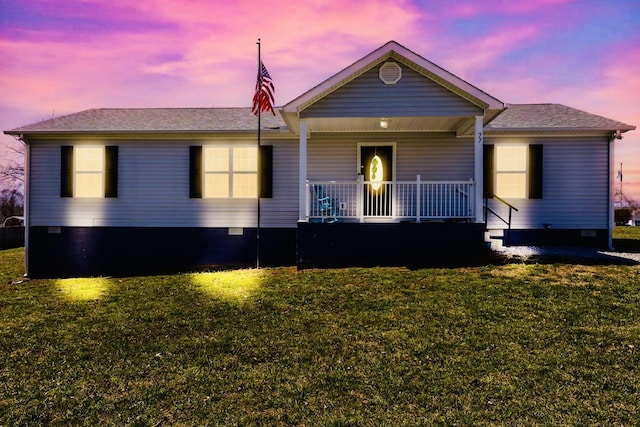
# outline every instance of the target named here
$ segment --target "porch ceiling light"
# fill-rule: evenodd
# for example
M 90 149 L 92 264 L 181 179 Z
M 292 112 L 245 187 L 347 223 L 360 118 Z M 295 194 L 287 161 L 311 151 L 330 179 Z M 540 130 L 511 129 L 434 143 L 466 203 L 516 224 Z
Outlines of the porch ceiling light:
M 384 118 L 382 118 L 379 123 L 380 127 L 380 128 L 385 129 L 389 128 L 388 127 L 388 120 Z

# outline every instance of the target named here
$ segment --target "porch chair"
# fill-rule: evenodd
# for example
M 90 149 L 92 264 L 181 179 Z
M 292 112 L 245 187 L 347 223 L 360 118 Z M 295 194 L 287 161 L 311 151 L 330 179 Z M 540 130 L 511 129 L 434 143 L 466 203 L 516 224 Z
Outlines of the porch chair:
M 326 223 L 324 222 L 331 223 L 338 222 L 337 211 L 334 205 L 335 201 L 328 196 L 321 185 L 312 185 L 312 190 L 313 194 L 317 201 L 318 205 L 318 210 L 321 218 L 321 222 Z

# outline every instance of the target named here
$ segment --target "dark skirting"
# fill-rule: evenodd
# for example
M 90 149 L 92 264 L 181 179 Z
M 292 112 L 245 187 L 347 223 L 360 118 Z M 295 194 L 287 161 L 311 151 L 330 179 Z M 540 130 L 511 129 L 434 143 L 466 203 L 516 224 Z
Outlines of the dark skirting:
M 114 276 L 173 273 L 216 268 L 249 267 L 256 266 L 256 229 L 202 228 L 110 227 L 31 227 L 29 231 L 28 264 L 28 275 L 33 278 L 56 277 L 74 277 L 103 275 Z M 295 265 L 296 228 L 261 228 L 260 233 L 260 266 Z

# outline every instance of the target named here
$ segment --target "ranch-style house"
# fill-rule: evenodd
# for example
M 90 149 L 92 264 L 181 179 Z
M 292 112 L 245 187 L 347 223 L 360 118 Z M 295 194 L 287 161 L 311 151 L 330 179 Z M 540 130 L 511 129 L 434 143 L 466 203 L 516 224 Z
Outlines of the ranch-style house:
M 387 265 L 425 266 L 461 262 L 487 250 L 490 241 L 513 245 L 560 245 L 610 247 L 613 222 L 614 147 L 622 134 L 636 127 L 559 104 L 506 104 L 392 40 L 271 113 L 261 113 L 259 144 L 257 118 L 249 108 L 115 108 L 88 110 L 5 131 L 26 142 L 26 274 L 31 277 L 46 277 L 164 273 L 217 267 L 292 265 L 315 267 Z

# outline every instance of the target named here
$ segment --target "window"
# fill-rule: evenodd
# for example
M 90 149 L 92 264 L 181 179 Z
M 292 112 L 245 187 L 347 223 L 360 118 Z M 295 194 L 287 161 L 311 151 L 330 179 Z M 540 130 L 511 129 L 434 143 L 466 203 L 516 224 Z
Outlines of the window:
M 543 172 L 543 145 L 538 144 L 530 145 L 485 145 L 483 158 L 484 164 L 484 193 L 486 198 L 495 195 L 502 198 L 523 198 L 538 199 L 542 198 Z
M 232 149 L 232 165 L 233 177 L 231 181 L 232 192 L 233 198 L 256 198 L 258 194 L 258 152 L 257 147 L 238 147 Z
M 230 169 L 229 165 L 230 153 L 230 149 L 226 147 L 204 147 L 203 153 L 204 189 L 203 198 L 225 198 L 229 197 L 230 191 Z
M 104 147 L 77 147 L 74 151 L 74 197 L 81 198 L 100 197 L 104 197 Z
M 205 146 L 203 150 L 204 179 L 203 198 L 256 198 L 258 194 L 258 170 L 257 147 L 231 147 Z
M 112 197 L 117 197 L 117 174 L 118 146 L 61 146 L 61 197 L 91 198 Z
M 521 145 L 519 146 L 496 146 L 495 149 L 495 193 L 498 197 L 505 198 L 527 198 L 527 146 Z
M 190 198 L 257 198 L 259 193 L 261 198 L 272 198 L 273 146 L 240 146 L 236 147 L 226 146 L 190 146 Z

